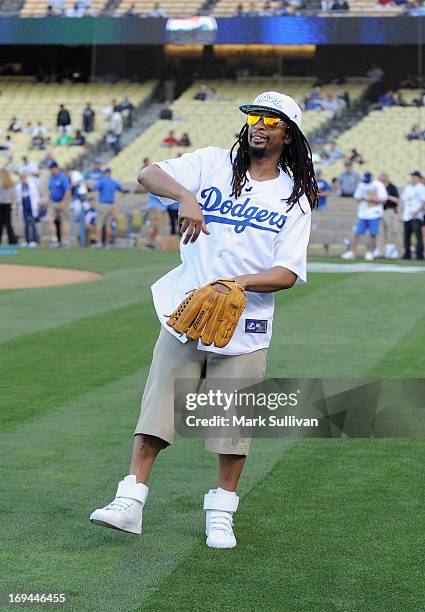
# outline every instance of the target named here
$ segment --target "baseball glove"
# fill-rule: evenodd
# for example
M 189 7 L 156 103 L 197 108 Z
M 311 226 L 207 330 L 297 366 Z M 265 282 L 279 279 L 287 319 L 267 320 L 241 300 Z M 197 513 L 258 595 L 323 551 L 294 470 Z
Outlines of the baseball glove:
M 167 324 L 175 331 L 181 334 L 185 333 L 188 340 L 196 340 L 201 339 L 202 344 L 208 346 L 212 344 L 219 348 L 223 348 L 230 342 L 242 313 L 246 305 L 246 296 L 242 286 L 232 279 L 219 279 L 197 289 L 192 290 L 169 317 Z

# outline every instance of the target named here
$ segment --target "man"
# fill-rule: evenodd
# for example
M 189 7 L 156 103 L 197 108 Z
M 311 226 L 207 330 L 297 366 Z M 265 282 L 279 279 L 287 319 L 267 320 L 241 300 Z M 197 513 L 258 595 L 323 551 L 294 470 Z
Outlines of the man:
M 95 112 L 92 108 L 90 102 L 87 102 L 85 107 L 82 113 L 82 128 L 84 132 L 89 133 L 94 131 L 95 127 Z
M 126 128 L 131 128 L 133 123 L 133 113 L 135 108 L 132 102 L 130 101 L 128 96 L 125 96 L 123 101 L 119 103 L 118 107 L 118 111 L 122 114 L 124 123 Z
M 119 191 L 125 193 L 129 192 L 123 188 L 121 184 L 111 177 L 111 168 L 106 168 L 104 172 L 103 177 L 98 180 L 94 186 L 94 190 L 99 192 L 99 204 L 97 208 L 98 240 L 98 248 L 111 241 L 111 235 L 110 224 L 112 220 L 117 218 L 118 212 L 118 207 L 115 202 L 116 192 Z M 105 239 L 102 238 L 105 231 Z
M 368 248 L 365 255 L 365 260 L 370 261 L 379 255 L 376 244 L 376 238 L 379 232 L 380 221 L 383 215 L 383 204 L 387 199 L 387 193 L 384 185 L 378 180 L 373 180 L 373 176 L 370 172 L 366 172 L 362 180 L 357 187 L 354 196 L 359 202 L 357 223 L 352 240 L 351 248 L 342 255 L 342 259 L 355 259 L 355 251 L 360 237 L 369 231 L 370 236 L 368 244 Z
M 353 164 L 350 162 L 345 162 L 345 171 L 340 174 L 338 178 L 340 193 L 342 197 L 353 197 L 356 188 L 360 181 L 360 177 L 357 173 L 353 171 Z
M 411 259 L 411 238 L 413 232 L 416 238 L 416 256 L 418 260 L 424 260 L 424 251 L 422 229 L 425 206 L 425 187 L 423 183 L 423 176 L 420 171 L 413 171 L 411 175 L 410 183 L 406 185 L 402 193 L 401 199 L 403 204 L 403 213 L 402 217 L 404 224 L 404 254 L 403 259 Z
M 59 133 L 68 132 L 71 130 L 71 116 L 68 110 L 61 103 L 57 116 L 57 122 L 56 122 Z
M 40 168 L 42 169 L 46 169 L 50 170 L 54 165 L 58 165 L 56 160 L 53 158 L 53 154 L 50 151 L 46 153 L 45 157 L 41 160 L 40 164 Z
M 297 280 L 306 282 L 306 253 L 311 221 L 311 209 L 317 205 L 317 190 L 310 148 L 301 130 L 301 109 L 291 97 L 276 92 L 264 92 L 253 103 L 239 107 L 248 116 L 231 151 L 210 146 L 148 167 L 140 172 L 138 180 L 147 191 L 159 196 L 167 204 L 173 201 L 180 201 L 179 218 L 182 232 L 181 249 L 182 264 L 157 281 L 152 288 L 154 304 L 162 325 L 143 398 L 141 413 L 135 432 L 132 461 L 129 473 L 119 485 L 116 498 L 111 504 L 92 513 L 90 519 L 94 523 L 135 533 L 141 533 L 143 507 L 148 493 L 147 481 L 157 454 L 174 441 L 174 380 L 189 377 L 197 385 L 205 368 L 205 383 L 214 388 L 214 379 L 223 378 L 236 385 L 238 377 L 260 380 L 264 377 L 267 350 L 271 337 L 274 302 L 273 292 L 292 287 Z M 230 343 L 223 348 L 207 347 L 177 334 L 166 325 L 167 317 L 181 302 L 190 290 L 219 278 L 234 278 L 247 292 L 247 306 Z M 204 497 L 208 547 L 230 548 L 236 545 L 231 518 L 238 505 L 237 486 L 249 448 L 250 439 L 217 438 L 206 440 L 207 449 L 218 454 L 218 486 Z
M 57 163 L 53 162 L 50 166 L 50 176 L 48 186 L 50 199 L 49 224 L 52 242 L 59 247 L 62 246 L 62 237 L 65 237 L 64 245 L 69 247 L 70 221 L 69 207 L 71 192 L 70 188 L 71 186 L 69 179 L 60 169 Z
M 101 167 L 101 163 L 99 160 L 95 160 L 93 164 L 93 167 L 87 171 L 84 175 L 84 179 L 90 181 L 93 185 L 103 177 L 103 171 Z
M 331 185 L 323 178 L 322 172 L 319 167 L 316 171 L 316 178 L 319 192 L 318 205 L 318 210 L 324 210 L 327 204 L 327 198 L 333 193 Z
M 401 232 L 401 225 L 398 213 L 398 205 L 400 201 L 399 194 L 397 187 L 391 183 L 388 174 L 382 173 L 379 178 L 386 188 L 387 192 L 387 199 L 384 203 L 384 210 L 381 225 L 381 231 L 378 236 L 382 236 L 381 242 L 384 247 L 384 257 L 391 259 L 398 259 L 400 256 L 399 248 Z
M 329 148 L 327 149 L 327 153 L 331 162 L 342 158 L 343 156 L 343 152 L 337 147 L 337 143 L 333 140 L 330 144 Z
M 109 142 L 114 153 L 116 155 L 120 152 L 121 148 L 121 142 L 120 144 L 121 137 L 123 130 L 123 121 L 122 116 L 118 109 L 118 106 L 115 106 L 112 113 L 109 124 L 109 135 L 110 137 Z

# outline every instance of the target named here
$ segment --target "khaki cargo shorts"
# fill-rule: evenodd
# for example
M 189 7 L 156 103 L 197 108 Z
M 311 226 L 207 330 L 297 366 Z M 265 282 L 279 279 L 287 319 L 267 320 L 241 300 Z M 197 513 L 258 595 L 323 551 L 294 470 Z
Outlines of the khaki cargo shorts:
M 51 202 L 49 208 L 49 217 L 52 222 L 57 220 L 63 222 L 69 222 L 70 218 L 70 212 L 68 203 L 60 202 Z
M 116 210 L 115 205 L 111 204 L 106 204 L 98 203 L 96 210 L 96 225 L 101 228 L 106 225 L 110 222 L 114 215 Z
M 147 220 L 150 226 L 160 232 L 162 231 L 165 225 L 165 216 L 166 212 L 156 208 L 152 208 L 147 210 Z
M 232 379 L 232 389 L 237 390 L 238 378 L 249 379 L 260 383 L 263 379 L 266 369 L 267 349 L 261 349 L 247 354 L 237 355 L 223 355 L 197 349 L 197 342 L 190 341 L 183 344 L 161 326 L 161 332 L 154 348 L 151 366 L 141 404 L 141 413 L 134 434 L 146 434 L 161 438 L 169 444 L 173 443 L 175 435 L 174 420 L 174 379 L 192 379 L 194 387 L 191 391 L 195 393 L 204 372 L 207 389 L 214 388 L 214 379 Z M 250 438 L 225 438 L 215 437 L 206 439 L 206 449 L 212 452 L 223 454 L 247 455 L 249 452 Z

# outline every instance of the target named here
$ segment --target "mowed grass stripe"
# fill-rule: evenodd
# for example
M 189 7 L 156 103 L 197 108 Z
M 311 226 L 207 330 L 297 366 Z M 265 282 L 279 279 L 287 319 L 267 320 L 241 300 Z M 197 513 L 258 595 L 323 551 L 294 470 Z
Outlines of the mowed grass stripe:
M 40 414 L 57 404 L 64 403 L 93 389 L 100 388 L 112 380 L 116 380 L 147 365 L 150 361 L 153 337 L 160 328 L 156 316 L 147 300 L 93 316 L 50 330 L 33 334 L 2 344 L 2 353 L 7 357 L 3 361 L 0 388 L 1 407 L 0 416 L 1 429 L 12 426 L 20 426 L 24 421 Z
M 405 377 L 412 378 L 423 378 L 425 374 L 425 315 L 419 319 L 411 330 L 389 351 L 386 354 L 381 361 L 368 371 L 367 376 L 370 378 Z
M 307 287 L 303 301 L 292 303 L 282 304 L 281 316 L 276 316 L 274 323 L 274 338 L 269 353 L 269 370 L 272 376 L 291 377 L 324 377 L 347 378 L 364 376 L 415 327 L 416 323 L 423 315 L 423 304 L 425 300 L 425 284 L 418 282 L 418 275 L 402 274 L 347 274 L 340 281 L 329 286 L 326 280 L 321 288 L 322 279 L 331 276 L 320 274 L 314 292 Z M 399 375 L 404 376 L 404 367 L 410 367 L 405 363 Z
M 135 610 L 162 610 L 253 611 L 260 610 L 317 612 L 370 610 L 420 610 L 424 599 L 422 534 L 425 527 L 425 516 L 422 511 L 423 483 L 422 466 L 425 459 L 425 445 L 419 440 L 309 440 L 295 445 L 285 454 L 267 477 L 242 499 L 234 522 L 239 541 L 238 548 L 228 551 L 207 550 L 201 542 L 185 561 L 157 585 L 155 592 Z

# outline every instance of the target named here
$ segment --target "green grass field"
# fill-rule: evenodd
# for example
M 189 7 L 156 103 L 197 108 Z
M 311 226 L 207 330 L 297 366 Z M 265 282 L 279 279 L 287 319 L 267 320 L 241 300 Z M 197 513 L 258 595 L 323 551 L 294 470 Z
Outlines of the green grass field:
M 177 263 L 177 254 L 127 251 L 64 251 L 42 250 L 1 258 L 1 263 L 24 263 L 86 269 L 104 273 L 102 281 L 70 286 L 0 292 L 1 375 L 0 379 L 1 551 L 0 592 L 66 593 L 70 611 L 258 611 L 359 611 L 384 612 L 425 610 L 424 562 L 424 487 L 425 443 L 420 439 L 295 440 L 255 439 L 240 486 L 241 503 L 234 522 L 239 547 L 226 551 L 209 550 L 204 543 L 203 493 L 215 483 L 215 456 L 205 453 L 201 439 L 180 439 L 162 454 L 152 476 L 141 538 L 91 525 L 87 519 L 91 511 L 113 499 L 117 482 L 127 471 L 134 426 L 139 413 L 139 404 L 159 326 L 151 303 L 150 284 Z M 308 285 L 278 295 L 272 346 L 269 352 L 268 377 L 424 377 L 425 367 L 425 277 L 421 274 L 352 274 L 343 272 L 335 274 L 311 273 Z M 1 609 L 24 608 L 2 604 Z

